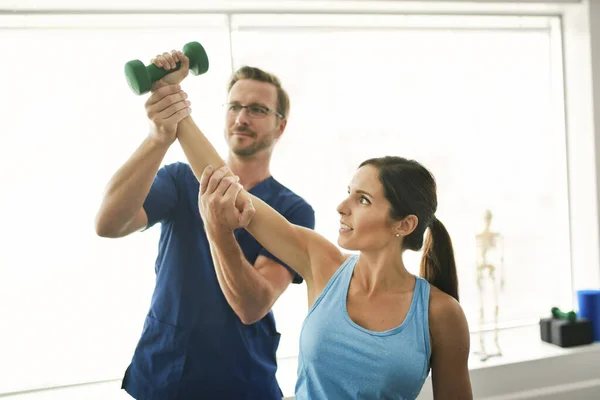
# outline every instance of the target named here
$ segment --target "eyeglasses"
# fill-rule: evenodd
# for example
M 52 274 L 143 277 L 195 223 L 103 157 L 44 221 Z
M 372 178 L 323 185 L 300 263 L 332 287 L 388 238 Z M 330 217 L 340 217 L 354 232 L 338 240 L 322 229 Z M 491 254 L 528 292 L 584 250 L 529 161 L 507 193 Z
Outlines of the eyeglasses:
M 262 118 L 266 117 L 270 113 L 275 114 L 278 118 L 283 119 L 283 115 L 282 115 L 276 111 L 264 106 L 255 104 L 245 106 L 235 103 L 227 103 L 223 104 L 229 115 L 237 115 L 245 108 L 249 117 L 254 118 Z

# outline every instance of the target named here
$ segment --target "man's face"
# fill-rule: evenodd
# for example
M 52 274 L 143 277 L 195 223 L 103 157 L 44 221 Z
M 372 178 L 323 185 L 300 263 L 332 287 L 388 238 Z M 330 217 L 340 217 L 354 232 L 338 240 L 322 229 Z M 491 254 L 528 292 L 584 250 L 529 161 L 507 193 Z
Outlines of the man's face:
M 286 123 L 276 114 L 277 96 L 277 90 L 275 86 L 269 83 L 246 79 L 242 79 L 235 83 L 229 92 L 226 110 L 226 118 L 225 137 L 232 153 L 240 157 L 250 158 L 263 151 L 271 152 L 276 140 L 281 136 Z

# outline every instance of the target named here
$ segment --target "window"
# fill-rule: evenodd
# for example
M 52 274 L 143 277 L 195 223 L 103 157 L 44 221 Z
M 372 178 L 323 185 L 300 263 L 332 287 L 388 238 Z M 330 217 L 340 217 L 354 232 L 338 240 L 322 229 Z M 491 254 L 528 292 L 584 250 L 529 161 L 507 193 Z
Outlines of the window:
M 93 222 L 104 185 L 146 136 L 147 126 L 143 105 L 147 96 L 136 97 L 127 86 L 122 72 L 124 62 L 138 58 L 147 63 L 156 53 L 198 39 L 207 50 L 211 66 L 206 76 L 190 77 L 184 84 L 191 97 L 194 119 L 224 156 L 222 107 L 231 65 L 254 64 L 279 76 L 291 95 L 291 120 L 274 155 L 272 171 L 277 179 L 308 200 L 316 210 L 317 230 L 335 243 L 339 219 L 335 210 L 358 163 L 369 157 L 391 154 L 418 159 L 438 177 L 439 216 L 452 234 L 458 263 L 462 302 L 472 329 L 477 329 L 478 317 L 474 237 L 482 228 L 482 212 L 489 208 L 495 213 L 492 228 L 505 235 L 505 284 L 499 303 L 502 324 L 518 324 L 536 320 L 552 306 L 572 307 L 565 137 L 562 127 L 562 82 L 556 79 L 560 61 L 555 49 L 562 46 L 557 18 L 537 17 L 354 15 L 232 15 L 231 47 L 226 15 L 197 15 L 3 16 L 0 27 L 0 51 L 13 57 L 1 67 L 5 78 L 0 105 L 6 116 L 0 162 L 3 183 L 10 196 L 0 196 L 4 226 L 11 239 L 1 243 L 0 291 L 0 318 L 9 329 L 3 330 L 0 393 L 35 388 L 120 377 L 133 353 L 150 300 L 159 228 L 115 241 L 96 237 Z M 305 285 L 292 285 L 273 308 L 282 337 L 278 357 L 296 357 L 300 328 L 307 310 Z M 405 262 L 417 274 L 420 254 L 407 252 Z M 186 159 L 176 144 L 163 163 Z
M 259 66 L 278 74 L 291 95 L 291 120 L 274 155 L 272 171 L 282 182 L 305 197 L 316 209 L 318 231 L 335 243 L 339 221 L 335 206 L 344 198 L 350 178 L 361 161 L 373 156 L 398 155 L 419 160 L 437 177 L 439 202 L 437 215 L 452 235 L 459 272 L 461 300 L 472 330 L 478 329 L 478 298 L 475 262 L 475 236 L 483 227 L 483 212 L 489 208 L 493 213 L 492 229 L 503 233 L 505 240 L 505 285 L 500 297 L 500 321 L 506 325 L 535 321 L 554 305 L 571 307 L 570 268 L 565 135 L 556 117 L 560 83 L 555 81 L 552 61 L 556 21 L 546 18 L 475 17 L 255 15 L 232 18 L 232 41 L 234 68 L 246 63 Z M 280 355 L 297 355 L 299 333 L 306 307 L 306 291 L 298 287 L 285 293 L 274 309 L 282 336 Z M 417 274 L 421 254 L 407 251 L 405 259 L 408 268 Z M 493 321 L 489 311 L 485 323 Z
M 124 63 L 137 58 L 148 64 L 157 51 L 168 51 L 191 40 L 201 41 L 210 57 L 210 68 L 206 75 L 188 78 L 184 88 L 190 93 L 195 118 L 217 146 L 224 147 L 221 104 L 225 100 L 227 79 L 230 73 L 229 39 L 225 16 L 186 17 L 144 16 L 109 17 L 87 16 L 32 18 L 26 21 L 37 29 L 0 29 L 0 52 L 12 59 L 2 65 L 4 80 L 1 100 L 5 126 L 0 153 L 3 186 L 9 194 L 0 197 L 4 229 L 11 239 L 1 241 L 2 266 L 0 273 L 0 318 L 4 327 L 0 344 L 0 393 L 34 388 L 121 377 L 137 343 L 150 302 L 154 281 L 154 264 L 160 228 L 118 240 L 102 239 L 95 235 L 94 220 L 104 187 L 112 175 L 126 160 L 147 135 L 148 127 L 144 104 L 148 96 L 137 96 L 128 88 L 123 71 Z M 176 143 L 165 159 L 165 163 L 186 159 Z

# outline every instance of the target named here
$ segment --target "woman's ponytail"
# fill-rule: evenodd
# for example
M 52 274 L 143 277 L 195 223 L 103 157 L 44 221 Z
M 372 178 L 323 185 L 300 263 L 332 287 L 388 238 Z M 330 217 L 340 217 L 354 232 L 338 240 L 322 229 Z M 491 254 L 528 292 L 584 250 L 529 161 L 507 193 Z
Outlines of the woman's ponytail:
M 456 266 L 453 248 L 451 239 L 445 227 L 435 216 L 429 227 L 429 231 L 425 240 L 420 269 L 420 276 L 439 289 L 448 294 L 459 301 L 458 288 L 458 282 Z

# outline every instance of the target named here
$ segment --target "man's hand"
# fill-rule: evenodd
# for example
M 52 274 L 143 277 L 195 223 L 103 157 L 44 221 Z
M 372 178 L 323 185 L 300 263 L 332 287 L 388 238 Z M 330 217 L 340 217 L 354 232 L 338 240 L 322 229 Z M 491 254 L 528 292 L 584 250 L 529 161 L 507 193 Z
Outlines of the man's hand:
M 238 182 L 239 178 L 230 174 L 229 168 L 225 166 L 213 171 L 213 167 L 209 165 L 204 170 L 200 180 L 200 188 L 198 201 L 200 213 L 203 219 L 206 231 L 210 235 L 233 232 L 236 228 L 245 228 L 251 221 L 255 211 L 250 198 L 245 202 L 241 211 L 236 208 L 235 204 L 237 196 L 243 188 Z
M 166 52 L 153 58 L 150 62 L 159 67 L 167 71 L 174 69 L 177 62 L 181 62 L 180 67 L 177 71 L 171 72 L 158 81 L 153 82 L 151 90 L 153 92 L 164 86 L 179 84 L 186 78 L 189 73 L 189 59 L 181 51 L 172 50 L 170 53 Z
M 181 90 L 180 86 L 176 84 L 172 85 L 164 86 L 157 90 L 150 96 L 145 105 L 147 115 L 151 123 L 151 127 L 150 136 L 162 143 L 170 145 L 176 140 L 177 124 L 191 113 L 190 103 L 187 99 L 187 94 Z

